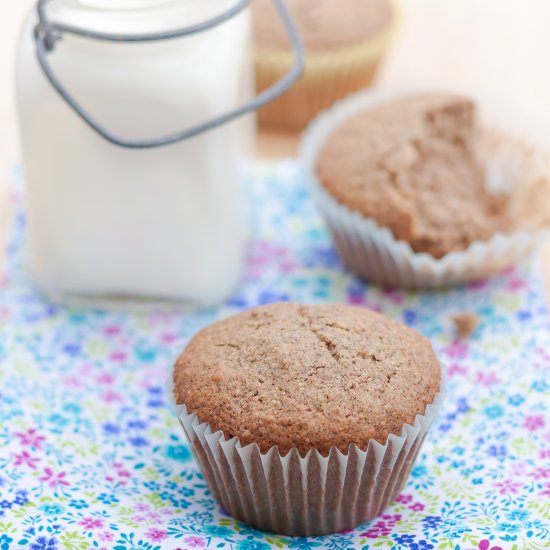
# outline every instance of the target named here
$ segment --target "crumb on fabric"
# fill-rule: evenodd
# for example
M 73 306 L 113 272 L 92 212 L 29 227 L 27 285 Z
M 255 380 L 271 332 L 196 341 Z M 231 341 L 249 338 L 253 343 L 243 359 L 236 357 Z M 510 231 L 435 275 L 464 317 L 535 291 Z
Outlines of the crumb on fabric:
M 457 336 L 459 340 L 464 340 L 470 337 L 475 330 L 479 324 L 480 319 L 475 313 L 469 312 L 462 312 L 452 316 L 452 319 L 455 326 Z

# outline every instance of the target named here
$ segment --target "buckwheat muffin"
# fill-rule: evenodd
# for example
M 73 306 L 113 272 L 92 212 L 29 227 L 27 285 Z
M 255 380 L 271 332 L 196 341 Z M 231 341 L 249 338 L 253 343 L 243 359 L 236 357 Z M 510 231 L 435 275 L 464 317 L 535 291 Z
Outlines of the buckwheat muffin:
M 527 243 L 513 232 L 536 233 L 549 224 L 550 208 L 541 216 L 540 200 L 549 202 L 541 188 L 550 191 L 548 179 L 548 160 L 525 141 L 485 125 L 473 100 L 458 95 L 444 94 L 399 95 L 382 101 L 383 91 L 378 96 L 356 95 L 320 117 L 307 132 L 303 148 L 306 164 L 312 173 L 314 191 L 343 260 L 352 271 L 369 280 L 395 286 L 416 287 L 448 286 L 487 276 L 504 268 L 532 247 L 533 238 Z M 539 206 L 526 198 L 535 194 L 539 196 Z
M 237 518 L 259 528 L 292 535 L 324 534 L 351 528 L 379 514 L 402 489 L 441 398 L 441 369 L 428 340 L 401 324 L 369 310 L 341 305 L 304 305 L 281 303 L 256 308 L 211 325 L 195 336 L 176 362 L 173 375 L 173 393 L 180 417 L 208 483 L 221 504 Z M 285 487 L 295 495 L 286 500 Z
M 388 0 L 348 0 L 343 4 L 335 0 L 288 0 L 287 4 L 300 32 L 306 51 L 306 66 L 301 79 L 288 92 L 259 111 L 259 123 L 266 127 L 289 129 L 302 129 L 313 116 L 347 94 L 370 84 L 378 64 L 390 42 L 395 22 L 395 10 Z M 255 0 L 252 4 L 255 44 L 255 64 L 258 91 L 267 88 L 289 71 L 293 61 L 293 54 L 286 31 L 277 13 L 272 0 Z

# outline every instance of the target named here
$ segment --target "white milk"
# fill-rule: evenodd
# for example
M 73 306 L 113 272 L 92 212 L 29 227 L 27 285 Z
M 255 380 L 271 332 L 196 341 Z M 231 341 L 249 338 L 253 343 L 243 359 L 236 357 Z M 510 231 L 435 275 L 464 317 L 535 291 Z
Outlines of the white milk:
M 52 296 L 130 296 L 175 299 L 210 305 L 227 297 L 238 283 L 243 265 L 243 228 L 240 174 L 243 146 L 250 146 L 251 118 L 241 119 L 183 142 L 148 150 L 132 150 L 112 145 L 86 125 L 48 83 L 36 59 L 33 29 L 37 19 L 32 13 L 23 30 L 17 62 L 17 89 L 25 174 L 32 271 L 39 286 Z M 47 59 L 70 92 L 101 124 L 125 138 L 146 139 L 174 133 L 231 110 L 249 99 L 252 91 L 249 11 L 245 10 L 232 19 L 208 31 L 188 37 L 153 43 L 107 43 L 64 34 Z M 51 20 L 104 32 L 141 33 L 177 29 L 210 18 L 232 5 L 235 0 L 54 0 L 47 5 Z

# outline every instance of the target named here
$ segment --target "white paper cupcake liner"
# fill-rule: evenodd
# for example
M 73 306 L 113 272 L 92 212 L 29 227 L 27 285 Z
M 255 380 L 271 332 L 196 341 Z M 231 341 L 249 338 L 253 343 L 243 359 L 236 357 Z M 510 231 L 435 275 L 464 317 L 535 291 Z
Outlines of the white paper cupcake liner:
M 328 193 L 317 178 L 315 168 L 324 143 L 334 130 L 347 119 L 359 112 L 414 92 L 379 91 L 363 91 L 348 97 L 317 117 L 303 135 L 300 154 L 315 202 L 326 222 L 342 260 L 352 272 L 369 281 L 400 288 L 423 289 L 457 286 L 493 275 L 515 264 L 532 252 L 539 243 L 550 236 L 549 230 L 527 231 L 518 231 L 508 234 L 496 233 L 489 241 L 475 241 L 466 250 L 450 252 L 440 259 L 423 252 L 415 252 L 407 242 L 397 240 L 388 228 L 380 227 L 374 219 L 367 218 L 340 203 Z M 496 146 L 486 164 L 487 186 L 492 191 L 510 191 L 510 177 L 502 177 L 504 171 L 515 177 L 522 168 L 522 162 L 514 162 L 512 147 L 507 147 L 504 139 L 502 146 Z M 530 168 L 541 174 L 550 175 L 549 148 L 532 156 Z M 507 128 L 496 109 L 484 108 L 481 101 L 483 119 L 497 132 L 506 132 Z M 513 138 L 520 143 L 529 143 L 535 152 L 538 142 L 525 124 Z
M 446 389 L 445 377 L 442 370 L 440 389 L 433 402 L 427 406 L 423 415 L 417 415 L 412 425 L 405 424 L 400 435 L 390 434 L 383 445 L 371 439 L 365 452 L 352 445 L 346 455 L 334 447 L 326 458 L 313 449 L 303 458 L 295 447 L 283 457 L 275 446 L 263 454 L 256 444 L 241 445 L 237 437 L 228 439 L 221 430 L 213 433 L 209 423 L 203 423 L 183 405 L 175 405 L 173 397 L 173 381 L 172 372 L 167 384 L 167 391 L 177 416 L 187 436 L 205 478 L 215 498 L 233 517 L 258 529 L 291 536 L 315 536 L 341 532 L 355 527 L 376 517 L 395 499 L 404 486 L 429 428 L 441 407 Z

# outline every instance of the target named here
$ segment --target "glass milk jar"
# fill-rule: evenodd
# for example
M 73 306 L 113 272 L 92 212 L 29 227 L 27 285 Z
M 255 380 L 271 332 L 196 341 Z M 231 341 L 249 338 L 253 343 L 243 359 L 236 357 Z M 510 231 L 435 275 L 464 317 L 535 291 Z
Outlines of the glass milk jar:
M 22 32 L 17 61 L 17 91 L 24 166 L 32 273 L 39 287 L 52 297 L 139 297 L 181 300 L 208 305 L 225 299 L 237 285 L 243 268 L 243 222 L 240 180 L 243 152 L 252 145 L 253 125 L 252 116 L 235 117 L 259 105 L 237 111 L 252 95 L 252 83 L 250 13 L 246 3 L 233 0 L 55 0 L 38 2 L 38 15 L 31 13 Z M 273 97 L 289 86 L 299 73 L 294 76 L 272 93 Z M 256 103 L 267 103 L 268 96 Z

